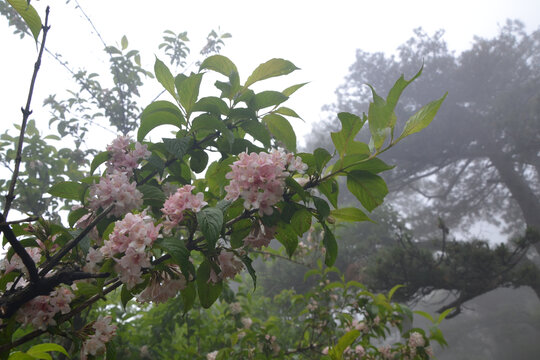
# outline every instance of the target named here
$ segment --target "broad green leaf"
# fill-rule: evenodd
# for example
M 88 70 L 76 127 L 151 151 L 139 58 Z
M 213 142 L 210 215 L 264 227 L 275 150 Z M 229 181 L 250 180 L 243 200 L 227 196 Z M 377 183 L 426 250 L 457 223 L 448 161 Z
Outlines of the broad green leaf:
M 335 218 L 339 220 L 350 222 L 354 222 L 371 221 L 367 215 L 364 212 L 357 208 L 347 207 L 349 208 L 342 208 L 336 209 L 331 211 L 331 215 Z
M 290 222 L 293 229 L 298 236 L 302 236 L 306 231 L 308 231 L 311 226 L 312 220 L 312 214 L 305 208 L 299 208 L 293 215 Z
M 234 157 L 229 157 L 223 160 L 214 162 L 208 167 L 205 175 L 205 179 L 206 179 L 211 192 L 215 194 L 221 194 L 223 187 L 228 184 L 228 180 L 225 177 L 227 173 L 231 171 L 230 165 L 236 160 Z
M 143 199 L 144 203 L 152 206 L 155 208 L 161 208 L 166 199 L 164 192 L 158 187 L 147 184 L 144 184 L 137 187 L 137 188 L 143 195 Z
M 337 257 L 338 250 L 338 246 L 334 235 L 328 226 L 323 224 L 324 231 L 323 244 L 326 250 L 325 255 L 325 264 L 328 266 L 333 266 Z
M 451 312 L 455 310 L 455 308 L 449 308 L 440 314 L 436 322 L 436 324 L 440 324 Z
M 175 99 L 178 97 L 175 90 L 175 80 L 171 72 L 167 66 L 160 59 L 156 57 L 154 67 L 154 71 L 156 78 L 162 85 Z
M 60 345 L 51 343 L 44 343 L 46 344 L 41 344 L 32 346 L 27 352 L 27 353 L 31 355 L 35 353 L 40 353 L 50 351 L 56 351 L 60 352 L 68 357 L 69 357 L 69 355 L 64 347 Z
M 237 72 L 237 68 L 231 60 L 226 57 L 222 55 L 212 55 L 204 60 L 200 66 L 199 71 L 206 69 L 212 70 L 222 74 L 226 76 L 230 76 L 232 72 Z
M 185 289 L 181 290 L 181 294 L 183 302 L 183 309 L 184 314 L 192 308 L 194 304 L 197 294 L 196 287 L 194 282 L 188 282 L 188 283 Z
M 331 136 L 333 143 L 341 158 L 348 154 L 353 147 L 355 142 L 354 139 L 358 133 L 361 129 L 365 121 L 356 115 L 344 112 L 338 114 L 338 118 L 342 125 L 341 131 L 337 132 L 332 132 Z
M 208 163 L 209 158 L 207 153 L 205 151 L 201 150 L 197 150 L 192 153 L 190 160 L 190 168 L 196 173 L 200 173 L 205 170 L 206 167 Z
M 423 64 L 419 71 L 409 80 L 405 80 L 403 73 L 391 89 L 388 94 L 386 101 L 388 107 L 393 111 L 394 111 L 397 104 L 402 93 L 407 86 L 419 77 L 422 73 L 423 69 Z
M 276 114 L 267 114 L 263 119 L 268 128 L 273 135 L 278 141 L 282 142 L 287 149 L 292 152 L 296 152 L 296 136 L 294 131 L 291 125 L 287 119 L 280 115 Z
M 110 154 L 108 151 L 104 151 L 97 154 L 94 158 L 91 163 L 90 174 L 94 174 L 93 173 L 97 168 L 100 165 L 106 162 L 110 158 Z
M 352 345 L 354 342 L 362 333 L 358 330 L 355 329 L 348 332 L 341 337 L 335 347 L 330 350 L 329 353 L 332 357 L 332 359 L 342 359 L 343 354 L 346 348 Z
M 277 226 L 276 231 L 275 238 L 284 246 L 289 257 L 293 255 L 298 245 L 298 237 L 292 226 L 281 221 Z
M 365 161 L 366 157 L 359 155 L 349 155 L 344 158 L 342 164 L 341 162 L 342 167 L 347 167 L 347 171 L 358 170 L 364 170 L 373 173 L 378 173 L 390 170 L 396 166 L 391 166 L 387 164 L 383 161 L 378 158 L 373 158 Z
M 272 106 L 276 106 L 286 101 L 289 98 L 280 92 L 274 91 L 262 91 L 261 93 L 255 94 L 251 100 L 250 99 L 249 107 L 257 111 L 264 108 Z
M 123 284 L 121 290 L 121 303 L 123 308 L 125 309 L 128 302 L 133 298 L 133 294 L 127 288 L 125 284 Z
M 213 249 L 215 246 L 215 244 L 219 238 L 223 224 L 223 213 L 219 208 L 208 207 L 204 209 L 197 213 L 197 220 L 200 229 L 206 239 L 207 244 L 209 249 Z
M 319 214 L 319 217 L 318 217 L 321 221 L 327 218 L 328 217 L 330 213 L 330 209 L 328 203 L 323 199 L 319 197 L 315 196 L 312 197 L 315 206 Z
M 83 207 L 84 208 L 79 208 L 71 211 L 68 216 L 68 222 L 70 227 L 73 227 L 76 222 L 83 216 L 89 212 L 89 210 L 88 209 Z
M 324 195 L 325 195 L 335 209 L 338 207 L 338 203 L 339 187 L 336 180 L 334 178 L 330 178 L 321 183 L 317 186 L 317 189 Z
M 263 145 L 265 147 L 269 148 L 271 144 L 271 137 L 268 129 L 261 123 L 257 120 L 246 120 L 240 124 L 241 128 L 244 130 L 256 140 L 260 141 Z
M 156 101 L 147 106 L 143 111 L 141 115 L 141 124 L 137 133 L 137 141 L 141 142 L 150 131 L 159 126 L 167 124 L 175 126 L 179 128 L 186 124 L 184 117 L 180 109 L 172 103 L 168 101 Z
M 211 281 L 209 281 L 210 277 L 211 266 L 207 260 L 204 260 L 197 270 L 197 275 L 196 280 L 199 298 L 200 301 L 203 308 L 209 308 L 218 298 L 222 291 L 222 283 L 221 281 L 215 284 Z
M 229 112 L 229 108 L 225 102 L 221 99 L 217 97 L 204 97 L 199 99 L 194 105 L 191 112 L 206 112 L 211 113 L 215 115 L 227 115 Z
M 178 159 L 182 159 L 189 149 L 191 140 L 191 138 L 187 137 L 181 138 L 162 138 L 163 142 L 168 152 L 175 156 Z
M 199 93 L 199 90 L 203 75 L 202 73 L 196 74 L 193 73 L 188 77 L 182 74 L 178 75 L 175 79 L 175 84 L 178 94 L 181 105 L 185 108 L 187 118 L 189 118 L 192 111 L 192 108 L 197 101 Z
M 435 322 L 435 321 L 432 316 L 428 313 L 420 310 L 415 310 L 414 313 L 422 316 L 429 320 L 433 323 Z
M 273 77 L 285 75 L 290 73 L 298 69 L 294 64 L 289 61 L 282 59 L 272 59 L 259 65 L 254 71 L 248 78 L 244 86 L 245 89 L 256 82 Z
M 303 83 L 295 85 L 294 85 L 282 91 L 283 94 L 289 97 L 295 92 L 302 87 L 309 83 Z
M 287 186 L 296 194 L 298 194 L 303 201 L 307 201 L 309 196 L 309 195 L 306 191 L 295 179 L 291 177 L 287 177 L 285 180 Z
M 244 245 L 243 239 L 247 237 L 251 231 L 252 227 L 252 222 L 248 219 L 244 219 L 237 222 L 232 225 L 232 230 L 230 236 L 230 241 L 232 248 L 236 249 Z
M 122 51 L 123 50 L 125 50 L 128 46 L 128 41 L 126 36 L 124 35 L 121 40 Z
M 166 251 L 171 257 L 175 264 L 179 265 L 182 272 L 187 279 L 189 279 L 191 271 L 191 263 L 189 259 L 190 251 L 186 247 L 183 240 L 177 238 L 171 237 L 167 237 L 157 243 L 157 245 Z
M 40 32 L 42 28 L 42 23 L 39 15 L 33 6 L 26 0 L 6 0 L 17 12 L 23 19 L 26 24 L 29 28 L 32 33 L 35 40 L 37 41 Z
M 191 132 L 195 132 L 201 130 L 209 130 L 213 131 L 218 130 L 226 138 L 227 142 L 232 143 L 234 140 L 234 135 L 227 127 L 224 122 L 217 117 L 213 115 L 209 114 L 202 114 L 194 118 L 192 123 Z
M 274 112 L 282 115 L 294 117 L 304 121 L 295 111 L 287 107 L 283 107 L 283 106 L 275 110 Z
M 388 189 L 383 179 L 379 176 L 369 172 L 361 170 L 355 170 L 348 173 L 347 178 L 347 187 L 366 209 L 371 212 L 375 208 L 383 203 L 384 198 L 388 193 Z
M 314 150 L 313 154 L 315 158 L 315 162 L 317 167 L 318 172 L 322 172 L 322 169 L 323 171 L 325 165 L 331 160 L 332 156 L 326 149 L 322 148 L 318 148 Z
M 83 197 L 85 192 L 88 187 L 88 185 L 70 181 L 65 181 L 54 184 L 48 191 L 48 193 L 54 196 L 67 199 L 76 200 L 80 201 Z
M 415 114 L 409 118 L 404 127 L 403 131 L 398 140 L 398 141 L 412 134 L 420 131 L 429 125 L 437 113 L 442 103 L 445 99 L 448 93 L 446 93 L 443 97 L 428 104 L 423 107 Z
M 8 360 L 34 360 L 37 358 L 35 357 L 30 355 L 22 352 L 21 351 L 17 351 L 10 354 Z

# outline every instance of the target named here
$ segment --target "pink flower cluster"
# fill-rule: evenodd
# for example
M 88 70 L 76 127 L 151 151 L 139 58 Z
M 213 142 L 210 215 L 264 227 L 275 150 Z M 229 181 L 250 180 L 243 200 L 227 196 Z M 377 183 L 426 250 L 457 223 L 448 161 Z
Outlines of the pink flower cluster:
M 94 356 L 102 354 L 105 352 L 105 343 L 109 342 L 112 337 L 116 335 L 117 326 L 111 323 L 111 316 L 102 317 L 100 316 L 94 323 L 92 326 L 94 332 L 83 344 L 81 351 L 81 360 L 86 360 L 88 354 Z
M 183 219 L 185 210 L 191 210 L 194 212 L 198 212 L 208 203 L 204 201 L 204 194 L 200 192 L 195 195 L 191 193 L 195 187 L 191 185 L 185 185 L 167 198 L 161 211 L 162 211 L 166 218 L 165 224 L 165 228 L 170 229 L 176 226 Z
M 111 144 L 106 147 L 110 154 L 110 159 L 106 162 L 107 168 L 107 172 L 110 173 L 117 171 L 126 173 L 129 177 L 133 174 L 133 170 L 138 166 L 138 162 L 142 159 L 146 159 L 152 154 L 147 150 L 147 146 L 136 142 L 134 150 L 130 150 L 131 141 L 130 137 L 124 136 L 118 136 Z
M 254 153 L 248 154 L 246 152 L 239 154 L 239 160 L 235 161 L 231 166 L 231 171 L 225 177 L 231 180 L 229 185 L 225 187 L 227 200 L 235 200 L 240 197 L 244 200 L 244 207 L 247 209 L 259 209 L 259 215 L 265 214 L 270 215 L 273 211 L 272 206 L 279 202 L 282 198 L 285 186 L 285 178 L 295 171 L 302 173 L 307 169 L 307 165 L 304 164 L 299 157 L 295 158 L 293 154 L 282 152 L 274 149 L 270 154 L 262 152 L 258 154 Z
M 130 182 L 127 173 L 115 171 L 101 178 L 99 183 L 95 184 L 90 187 L 90 208 L 94 210 L 101 208 L 105 208 L 112 204 L 116 205 L 112 211 L 112 215 L 119 217 L 129 212 L 140 208 L 143 204 L 142 193 L 136 189 L 136 182 Z
M 218 256 L 217 261 L 219 265 L 221 271 L 218 275 L 211 268 L 209 281 L 216 283 L 227 278 L 234 278 L 239 272 L 243 270 L 244 266 L 242 262 L 238 260 L 232 252 L 226 251 L 222 251 Z
M 39 296 L 26 303 L 20 308 L 16 314 L 16 321 L 25 325 L 31 325 L 37 329 L 46 330 L 47 327 L 56 325 L 56 321 L 54 320 L 54 316 L 59 313 L 66 314 L 71 310 L 69 304 L 76 297 L 69 288 L 59 287 L 47 296 Z
M 141 292 L 137 297 L 138 302 L 149 302 L 162 303 L 175 296 L 181 290 L 185 289 L 187 284 L 185 277 L 176 269 L 171 269 L 176 275 L 175 279 L 168 272 L 162 271 L 153 273 L 150 283 L 143 292 Z
M 136 214 L 128 213 L 123 220 L 115 222 L 115 227 L 108 240 L 100 250 L 105 257 L 113 258 L 116 262 L 115 270 L 119 275 L 122 282 L 126 284 L 128 289 L 132 288 L 143 281 L 141 271 L 143 267 L 150 267 L 149 257 L 146 251 L 147 247 L 151 246 L 158 236 L 161 225 L 155 226 L 151 218 L 144 213 Z M 120 259 L 114 258 L 115 254 L 125 253 Z

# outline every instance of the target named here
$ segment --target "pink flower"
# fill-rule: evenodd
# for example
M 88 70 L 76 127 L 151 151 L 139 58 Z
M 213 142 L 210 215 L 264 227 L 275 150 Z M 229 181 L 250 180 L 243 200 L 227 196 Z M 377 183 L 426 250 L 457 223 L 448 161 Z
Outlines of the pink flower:
M 208 203 L 204 201 L 204 194 L 200 192 L 195 195 L 191 193 L 195 186 L 190 185 L 186 185 L 177 190 L 174 194 L 170 195 L 163 205 L 162 211 L 166 218 L 165 226 L 168 230 L 172 228 L 182 221 L 185 210 L 191 210 L 194 212 L 198 212 Z
M 137 190 L 135 181 L 130 183 L 126 173 L 116 171 L 101 178 L 99 183 L 95 184 L 90 187 L 90 208 L 94 210 L 101 208 L 105 208 L 112 204 L 116 205 L 111 213 L 118 218 L 130 211 L 139 209 L 143 205 L 142 193 Z
M 130 137 L 118 136 L 111 144 L 106 147 L 110 154 L 110 159 L 106 162 L 107 168 L 107 173 L 111 174 L 117 171 L 126 173 L 129 178 L 133 174 L 133 170 L 138 166 L 138 162 L 142 159 L 147 159 L 151 154 L 147 149 L 147 145 L 142 145 L 138 142 L 135 143 L 135 150 L 130 150 L 131 141 Z
M 409 340 L 408 342 L 410 347 L 412 348 L 421 347 L 425 346 L 425 340 L 421 333 L 415 332 L 411 332 L 409 336 Z
M 177 268 L 171 268 L 170 270 L 176 274 L 176 278 L 173 278 L 169 273 L 164 271 L 156 272 L 152 273 L 152 279 L 146 289 L 137 296 L 137 300 L 141 302 L 150 302 L 161 303 L 166 301 L 171 298 L 175 297 L 179 291 L 185 289 L 187 284 L 185 277 L 179 272 Z
M 231 172 L 226 174 L 226 178 L 231 180 L 229 184 L 225 188 L 227 193 L 226 199 L 231 200 L 235 200 L 240 197 L 244 200 L 244 207 L 247 209 L 259 209 L 259 215 L 268 215 L 272 214 L 273 210 L 272 206 L 279 202 L 282 198 L 285 187 L 285 178 L 289 176 L 291 171 L 303 171 L 308 168 L 302 163 L 300 158 L 294 158 L 294 155 L 275 150 L 270 154 L 263 152 L 258 154 L 254 153 L 248 154 L 244 152 L 238 155 L 239 159 L 231 165 Z
M 261 223 L 255 225 L 252 229 L 250 233 L 243 241 L 245 246 L 250 246 L 254 248 L 260 248 L 264 246 L 267 246 L 274 237 L 275 233 L 275 227 L 270 228 L 266 227 Z
M 81 350 L 81 359 L 87 359 L 87 355 L 90 354 L 94 356 L 102 354 L 105 352 L 105 343 L 109 342 L 112 337 L 116 335 L 117 326 L 111 323 L 111 316 L 102 317 L 100 316 L 94 323 L 92 326 L 94 332 L 83 344 Z

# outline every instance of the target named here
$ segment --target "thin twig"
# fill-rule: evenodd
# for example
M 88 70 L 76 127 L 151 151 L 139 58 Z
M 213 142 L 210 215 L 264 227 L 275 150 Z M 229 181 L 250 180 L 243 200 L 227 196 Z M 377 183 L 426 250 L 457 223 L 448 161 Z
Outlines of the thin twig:
M 22 151 L 26 127 L 28 119 L 32 112 L 30 109 L 35 83 L 40 66 L 43 53 L 45 47 L 46 37 L 50 27 L 48 24 L 48 18 L 50 9 L 47 5 L 45 23 L 42 27 L 43 31 L 43 38 L 37 60 L 34 66 L 34 70 L 32 78 L 25 108 L 20 108 L 23 114 L 23 118 L 17 147 L 17 151 L 15 159 L 15 165 L 8 193 L 5 197 L 6 201 L 3 213 L 5 219 L 3 221 L 7 220 L 9 211 L 15 196 L 14 194 L 19 172 L 20 165 L 22 158 Z
M 40 276 L 44 276 L 55 266 L 59 263 L 61 259 L 83 239 L 103 218 L 108 215 L 110 211 L 114 208 L 114 203 L 107 208 L 100 214 L 86 227 L 83 230 L 79 235 L 69 242 L 61 249 L 49 260 L 43 264 L 42 269 L 39 273 Z
M 38 216 L 32 216 L 24 219 L 9 221 L 2 222 L 1 221 L 0 226 L 18 224 L 23 223 L 36 221 L 40 219 L 39 218 Z

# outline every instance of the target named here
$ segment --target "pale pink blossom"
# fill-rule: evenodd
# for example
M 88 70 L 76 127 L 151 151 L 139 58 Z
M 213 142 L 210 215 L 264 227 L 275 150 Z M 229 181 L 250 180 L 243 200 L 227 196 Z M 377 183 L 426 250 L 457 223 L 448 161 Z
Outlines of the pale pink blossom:
M 152 273 L 152 278 L 147 287 L 136 297 L 139 302 L 147 302 L 162 303 L 176 296 L 179 291 L 185 289 L 187 284 L 185 277 L 176 269 L 170 269 L 175 273 L 176 277 L 174 279 L 168 272 L 162 271 Z
M 250 329 L 253 323 L 252 319 L 248 317 L 245 317 L 241 319 L 241 321 L 245 329 Z
M 107 208 L 109 205 L 114 204 L 114 208 L 110 214 L 119 217 L 130 211 L 139 209 L 143 205 L 142 193 L 136 189 L 136 182 L 130 182 L 126 173 L 115 171 L 101 178 L 99 183 L 93 184 L 90 188 L 90 197 L 89 204 L 90 208 L 96 211 L 101 208 Z
M 177 190 L 176 192 L 169 196 L 165 202 L 163 207 L 161 210 L 166 218 L 165 226 L 168 230 L 172 228 L 182 221 L 185 210 L 190 210 L 196 213 L 200 211 L 208 203 L 204 201 L 204 194 L 200 192 L 194 195 L 192 191 L 195 187 L 191 185 L 185 185 Z
M 71 310 L 69 304 L 76 297 L 68 288 L 60 287 L 51 292 L 49 296 L 39 296 L 24 304 L 16 313 L 16 321 L 24 325 L 30 325 L 37 329 L 46 330 L 47 327 L 56 325 L 55 315 L 59 313 L 66 314 Z
M 216 351 L 214 351 L 210 353 L 208 353 L 206 357 L 207 357 L 207 360 L 215 360 L 217 357 L 218 353 L 217 349 Z
M 411 348 L 422 347 L 425 345 L 425 340 L 422 334 L 421 334 L 417 332 L 411 332 L 409 336 L 409 340 L 408 341 L 409 345 Z
M 218 263 L 221 270 L 219 274 L 219 279 L 223 280 L 227 278 L 234 278 L 244 267 L 242 262 L 238 260 L 232 252 L 226 251 L 222 251 L 218 256 Z
M 90 335 L 88 339 L 83 343 L 81 350 L 81 360 L 87 359 L 87 355 L 89 354 L 93 356 L 99 355 L 105 353 L 105 343 L 109 342 L 112 337 L 116 335 L 117 326 L 111 323 L 111 317 L 109 316 L 103 317 L 99 316 L 92 326 L 94 334 Z
M 106 163 L 108 173 L 112 173 L 115 171 L 125 172 L 129 178 L 133 174 L 133 170 L 138 166 L 138 162 L 142 159 L 147 159 L 151 154 L 147 149 L 147 145 L 143 145 L 138 142 L 135 143 L 135 149 L 131 151 L 130 146 L 132 142 L 130 138 L 125 136 L 118 136 L 111 144 L 107 146 L 107 151 L 109 151 L 110 157 Z
M 271 215 L 273 211 L 272 206 L 279 202 L 282 198 L 285 187 L 285 178 L 289 176 L 291 172 L 298 171 L 300 172 L 306 169 L 300 158 L 295 158 L 293 154 L 288 154 L 275 150 L 269 154 L 264 152 L 247 154 L 245 152 L 238 155 L 239 159 L 231 165 L 231 172 L 226 174 L 226 178 L 231 180 L 229 184 L 225 187 L 227 200 L 235 200 L 240 197 L 244 200 L 244 207 L 247 209 L 259 209 L 259 215 Z

